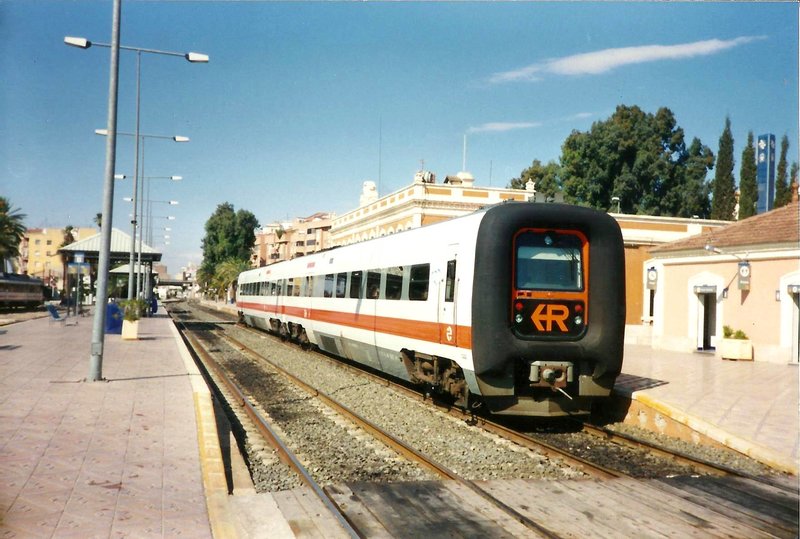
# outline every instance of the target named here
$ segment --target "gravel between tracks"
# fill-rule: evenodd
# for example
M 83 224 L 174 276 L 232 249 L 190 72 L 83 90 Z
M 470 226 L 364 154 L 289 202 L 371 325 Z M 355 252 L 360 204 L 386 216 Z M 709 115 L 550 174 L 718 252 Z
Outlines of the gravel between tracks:
M 443 414 L 423 403 L 410 399 L 369 380 L 354 378 L 351 373 L 289 345 L 277 342 L 271 337 L 258 335 L 236 328 L 227 328 L 233 336 L 295 375 L 308 382 L 375 424 L 399 437 L 421 452 L 467 479 L 473 480 L 525 478 L 558 479 L 581 477 L 584 473 L 561 462 L 521 447 Z
M 306 381 L 311 381 L 323 391 L 375 423 L 392 432 L 442 464 L 472 480 L 525 478 L 554 479 L 581 477 L 583 473 L 562 463 L 537 454 L 445 415 L 424 403 L 414 401 L 367 380 L 355 377 L 350 373 L 292 345 L 282 343 L 269 336 L 256 334 L 230 326 L 226 331 Z M 581 433 L 562 433 L 549 442 L 572 450 L 588 459 L 613 468 L 623 469 L 637 477 L 660 477 L 693 473 L 689 468 L 652 455 L 647 451 L 627 448 Z M 685 442 L 619 423 L 608 426 L 612 429 L 633 434 L 637 437 L 753 475 L 769 475 L 770 468 L 734 451 Z

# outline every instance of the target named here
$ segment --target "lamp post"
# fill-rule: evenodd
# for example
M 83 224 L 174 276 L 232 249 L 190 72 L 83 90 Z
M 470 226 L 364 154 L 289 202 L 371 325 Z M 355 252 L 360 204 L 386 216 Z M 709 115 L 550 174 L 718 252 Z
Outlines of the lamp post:
M 107 295 L 113 210 L 114 174 L 116 159 L 116 136 L 119 69 L 118 65 L 120 44 L 119 40 L 121 16 L 121 0 L 114 0 L 112 8 L 112 32 L 109 74 L 109 86 L 107 110 L 107 129 L 110 134 L 106 142 L 106 160 L 104 174 L 103 205 L 101 228 L 101 244 L 98 255 L 97 304 L 94 315 L 90 356 L 90 365 L 87 381 L 102 381 L 102 365 L 104 341 L 104 331 Z
M 141 169 L 144 169 L 144 138 L 170 140 L 180 143 L 190 142 L 189 137 L 177 135 L 168 136 L 164 135 L 144 134 L 138 133 L 138 104 L 137 107 L 137 133 L 119 132 L 115 134 L 135 137 L 136 154 L 134 164 L 134 180 L 133 193 L 134 209 L 131 224 L 131 242 L 129 258 L 128 299 L 138 296 L 140 288 L 139 272 L 134 272 L 134 267 L 137 258 L 136 254 L 137 250 L 136 242 L 137 230 L 139 223 L 139 218 L 143 218 L 143 205 L 139 203 L 139 167 L 139 160 L 140 156 L 139 143 L 141 138 Z M 107 137 L 108 131 L 103 129 L 96 129 L 95 134 Z M 181 180 L 182 176 L 171 176 L 167 178 L 177 181 Z M 144 192 L 144 177 L 142 177 L 141 191 Z M 141 236 L 139 246 L 139 254 L 141 251 Z
M 145 53 L 181 57 L 192 63 L 208 63 L 209 57 L 205 54 L 193 52 L 183 53 L 136 47 L 124 46 L 117 44 L 118 49 L 133 51 L 137 53 L 136 86 L 136 109 L 135 132 L 134 189 L 134 199 L 138 190 L 139 140 L 140 116 L 141 61 L 141 54 Z M 128 299 L 133 299 L 134 293 L 132 268 L 134 261 L 136 226 L 136 211 L 134 211 L 134 218 L 132 222 L 132 231 L 130 259 L 131 270 L 129 274 Z M 85 38 L 79 37 L 66 36 L 64 40 L 65 44 L 78 48 L 87 49 L 93 46 L 110 47 L 109 44 L 93 42 Z

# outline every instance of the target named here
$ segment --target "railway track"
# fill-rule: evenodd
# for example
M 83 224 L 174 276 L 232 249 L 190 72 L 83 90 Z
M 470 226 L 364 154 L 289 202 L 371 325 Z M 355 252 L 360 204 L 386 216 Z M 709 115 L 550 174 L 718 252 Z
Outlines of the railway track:
M 749 500 L 757 492 L 756 498 L 769 495 L 785 506 L 778 509 L 781 519 L 774 523 L 762 516 L 751 516 L 730 525 L 724 523 L 731 520 L 731 514 L 725 514 L 725 520 L 713 524 L 721 528 L 730 526 L 729 535 L 758 537 L 765 536 L 791 537 L 797 525 L 785 524 L 786 499 L 796 499 L 796 489 L 791 482 L 782 483 L 756 478 L 740 479 L 741 475 L 737 470 L 733 470 L 686 455 L 676 455 L 669 450 L 660 458 L 682 461 L 680 466 L 689 467 L 695 474 L 708 474 L 702 488 L 710 489 L 701 494 L 695 481 L 685 476 L 648 482 L 624 477 L 624 472 L 610 468 L 595 469 L 591 461 L 586 462 L 580 457 L 568 457 L 571 464 L 600 479 L 593 481 L 558 481 L 554 490 L 549 487 L 550 481 L 536 481 L 532 483 L 522 483 L 514 479 L 505 487 L 496 483 L 464 478 L 450 466 L 441 464 L 389 432 L 365 418 L 338 399 L 338 389 L 327 393 L 299 379 L 309 399 L 324 401 L 326 407 L 337 408 L 337 415 L 345 418 L 348 423 L 359 424 L 359 431 L 367 432 L 407 460 L 412 460 L 443 481 L 426 481 L 391 483 L 376 483 L 328 482 L 314 479 L 315 472 L 306 470 L 306 474 L 315 487 L 309 486 L 320 498 L 321 502 L 340 524 L 342 532 L 336 536 L 362 537 L 374 535 L 375 517 L 386 527 L 386 522 L 401 516 L 405 519 L 399 529 L 409 521 L 427 518 L 422 514 L 413 513 L 421 508 L 414 502 L 405 506 L 405 500 L 425 500 L 422 511 L 429 513 L 431 500 L 441 498 L 442 510 L 454 501 L 443 501 L 457 491 L 459 503 L 472 499 L 472 509 L 492 513 L 494 523 L 504 518 L 502 526 L 511 536 L 538 537 L 567 537 L 575 534 L 572 524 L 559 523 L 559 511 L 543 515 L 529 506 L 529 498 L 549 492 L 550 499 L 574 491 L 587 501 L 586 495 L 595 496 L 594 502 L 602 506 L 605 498 L 624 491 L 630 494 L 641 491 L 643 507 L 662 508 L 661 497 L 682 497 L 665 503 L 673 503 L 679 519 L 687 511 L 700 511 L 690 506 L 677 510 L 688 500 L 703 507 L 710 507 L 723 502 L 722 508 L 711 511 L 725 513 L 752 502 L 732 502 L 727 498 L 717 501 L 707 501 L 706 496 L 740 492 Z M 253 349 L 252 342 L 263 343 L 269 349 L 278 350 L 277 355 L 291 354 L 296 347 L 260 332 L 252 333 L 229 323 L 220 326 L 210 320 L 204 324 L 199 324 L 205 334 L 213 334 L 214 341 L 196 343 L 199 348 L 210 348 L 214 353 L 224 348 L 237 351 L 260 363 L 264 361 L 262 350 Z M 506 425 L 501 425 L 476 415 L 463 413 L 440 405 L 437 411 L 444 411 L 455 417 L 458 423 L 478 427 L 519 447 L 538 447 L 537 451 L 546 451 L 550 458 L 567 460 L 569 451 L 554 444 L 552 448 L 542 449 L 543 441 Z M 622 442 L 640 445 L 637 451 L 657 452 L 658 448 L 641 448 L 642 441 L 637 441 L 602 428 L 586 425 L 576 429 L 588 438 L 605 441 L 617 445 Z M 267 418 L 250 402 L 244 391 L 230 391 L 235 407 L 250 407 L 254 423 L 260 423 Z M 389 514 L 377 515 L 373 508 L 378 499 L 393 506 L 389 500 L 404 500 L 404 509 L 397 513 L 390 509 Z M 295 461 L 303 467 L 303 455 L 297 455 L 287 448 L 287 454 L 280 457 L 287 462 Z M 417 393 L 409 393 L 405 387 L 392 387 L 392 394 L 400 390 L 417 401 L 427 399 Z M 337 360 L 315 355 L 313 361 L 318 363 L 322 360 L 333 362 L 338 370 L 343 369 Z M 472 524 L 471 517 L 465 513 L 458 519 L 459 525 Z M 624 518 L 640 519 L 649 523 L 653 516 L 645 514 L 640 517 L 628 515 Z M 600 485 L 608 483 L 610 489 L 607 493 L 604 489 L 595 490 L 592 484 Z M 380 377 L 375 383 L 388 387 L 392 383 Z M 767 536 L 752 530 L 770 529 Z M 365 387 L 361 382 L 351 382 L 352 386 Z M 397 536 L 407 536 L 411 532 L 406 530 Z M 440 521 L 435 515 L 427 516 L 436 522 Z M 270 368 L 286 370 L 280 364 Z M 279 375 L 297 378 L 293 373 Z M 274 436 L 280 439 L 280 427 Z M 665 525 L 672 516 L 665 516 Z M 604 478 L 617 477 L 609 482 Z M 358 377 L 366 376 L 360 370 Z M 715 483 L 716 478 L 725 483 Z M 353 377 L 352 372 L 348 370 L 348 376 Z M 789 514 L 789 522 L 795 517 Z M 505 517 L 496 517 L 501 512 Z
M 262 437 L 275 447 L 282 461 L 287 464 L 314 493 L 339 523 L 343 530 L 351 537 L 363 537 L 327 489 L 317 481 L 298 457 L 288 446 L 277 432 L 249 400 L 244 393 L 219 364 L 204 344 L 187 330 L 186 325 L 179 322 L 178 326 L 185 341 L 198 357 L 218 388 L 219 394 L 228 399 L 228 403 L 242 409 Z M 272 367 L 299 387 L 322 402 L 359 428 L 373 436 L 405 458 L 426 468 L 442 479 L 452 480 L 473 493 L 540 537 L 556 538 L 561 536 L 522 514 L 473 482 L 465 479 L 456 472 L 439 463 L 347 407 L 330 396 L 313 387 L 275 363 L 270 363 Z M 263 361 L 269 361 L 242 343 L 228 336 L 220 337 L 243 353 Z M 607 472 L 599 468 L 596 473 L 603 477 Z

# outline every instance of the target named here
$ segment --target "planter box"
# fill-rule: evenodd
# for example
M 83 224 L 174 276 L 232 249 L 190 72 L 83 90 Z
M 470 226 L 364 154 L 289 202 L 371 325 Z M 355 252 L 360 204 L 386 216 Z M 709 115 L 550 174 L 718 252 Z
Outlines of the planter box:
M 139 321 L 133 321 L 123 320 L 122 326 L 121 337 L 124 340 L 138 340 L 138 329 Z
M 753 353 L 752 344 L 749 339 L 731 339 L 723 338 L 719 348 L 722 359 L 752 361 L 753 359 Z

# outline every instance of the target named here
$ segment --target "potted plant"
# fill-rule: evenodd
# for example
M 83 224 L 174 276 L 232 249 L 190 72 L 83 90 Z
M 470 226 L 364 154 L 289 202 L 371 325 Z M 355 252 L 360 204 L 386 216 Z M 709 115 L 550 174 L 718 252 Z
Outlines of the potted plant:
M 142 300 L 138 299 L 132 299 L 119 302 L 123 312 L 123 320 L 121 336 L 123 340 L 138 340 L 138 324 L 143 312 L 146 307 L 146 303 Z
M 723 337 L 720 348 L 720 354 L 723 359 L 753 361 L 753 354 L 752 343 L 745 333 L 741 330 L 735 330 L 728 326 L 723 326 Z

